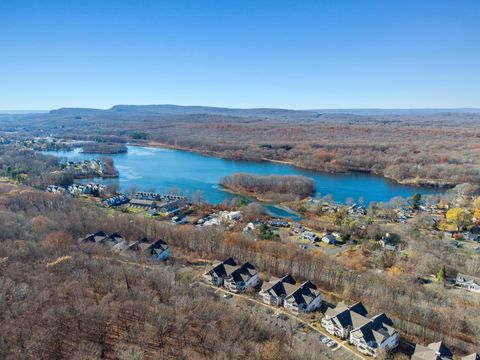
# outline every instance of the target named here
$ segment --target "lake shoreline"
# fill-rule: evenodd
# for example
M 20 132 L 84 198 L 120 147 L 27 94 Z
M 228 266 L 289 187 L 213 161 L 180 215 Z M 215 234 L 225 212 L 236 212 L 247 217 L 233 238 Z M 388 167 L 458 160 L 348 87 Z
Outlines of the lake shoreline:
M 256 163 L 266 162 L 287 165 L 300 169 L 317 173 L 332 174 L 347 174 L 364 173 L 377 176 L 400 185 L 406 185 L 421 188 L 430 188 L 442 190 L 452 188 L 459 184 L 457 184 L 433 179 L 425 179 L 409 178 L 400 180 L 390 176 L 382 172 L 377 172 L 362 168 L 356 169 L 352 168 L 341 171 L 323 171 L 310 168 L 299 165 L 291 161 L 270 159 L 264 157 L 257 160 L 240 159 L 236 159 L 226 156 L 220 152 L 209 150 L 203 150 L 191 148 L 154 141 L 149 141 L 145 143 L 129 143 L 130 146 L 159 148 L 173 150 L 184 151 L 199 154 L 204 156 L 213 157 L 226 160 L 241 161 Z

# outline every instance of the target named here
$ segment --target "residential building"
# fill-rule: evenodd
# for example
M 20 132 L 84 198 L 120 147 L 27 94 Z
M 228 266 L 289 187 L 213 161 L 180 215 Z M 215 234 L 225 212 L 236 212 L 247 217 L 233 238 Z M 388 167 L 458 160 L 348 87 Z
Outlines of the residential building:
M 234 271 L 237 269 L 237 265 L 233 258 L 228 258 L 222 262 L 215 265 L 209 268 L 202 276 L 205 281 L 210 284 L 214 285 L 219 286 L 223 285 L 225 278 L 229 276 Z
M 88 234 L 87 236 L 80 240 L 80 242 L 85 242 L 98 243 L 102 240 L 107 236 L 105 232 L 101 231 L 97 231 L 97 232 L 92 234 Z
M 316 286 L 310 281 L 306 281 L 300 285 L 292 292 L 286 296 L 284 302 L 284 306 L 286 309 L 295 313 L 308 313 L 317 310 L 321 305 L 322 301 L 322 297 Z
M 146 210 L 154 209 L 158 206 L 157 205 L 155 200 L 134 199 L 133 199 L 131 201 L 130 199 L 129 206 L 131 207 L 138 208 Z
M 312 242 L 312 243 L 320 241 L 317 235 L 317 234 L 311 231 L 305 231 L 301 233 L 301 238 L 302 240 L 306 240 Z
M 273 219 L 269 221 L 268 224 L 273 227 L 281 227 L 286 228 L 290 227 L 290 225 L 288 221 L 277 219 Z
M 113 233 L 109 235 L 102 231 L 97 231 L 96 233 L 87 235 L 86 237 L 80 240 L 80 242 L 84 242 L 91 243 L 100 244 L 108 246 L 111 250 L 116 251 L 120 251 L 124 249 L 125 245 L 125 241 L 121 235 L 117 233 Z
M 337 239 L 334 234 L 327 234 L 323 236 L 321 240 L 323 240 L 321 241 L 328 244 L 332 244 L 335 245 L 336 243 L 336 239 Z
M 480 292 L 480 278 L 463 274 L 459 273 L 456 278 L 455 285 L 459 287 L 461 287 L 467 290 L 475 292 Z
M 269 282 L 265 282 L 262 284 L 262 288 L 259 294 L 262 298 L 265 303 L 273 305 L 282 306 L 284 300 L 286 296 L 294 291 L 296 287 L 296 282 L 291 275 L 287 275 L 282 278 L 272 278 Z
M 241 212 L 239 211 L 222 211 L 221 213 L 220 211 L 220 215 L 224 220 L 231 221 L 237 221 L 241 219 Z
M 225 278 L 224 283 L 225 287 L 229 290 L 235 293 L 240 293 L 245 292 L 248 288 L 252 288 L 258 285 L 260 280 L 259 275 L 254 266 L 248 262 L 246 262 L 234 270 Z
M 121 194 L 102 200 L 102 205 L 106 207 L 111 207 L 123 205 L 129 202 L 130 200 L 128 197 L 122 194 Z
M 183 199 L 175 199 L 177 200 L 172 200 L 164 201 L 159 204 L 158 203 L 159 212 L 165 215 L 170 215 L 178 213 L 180 210 L 186 206 L 186 201 Z
M 342 302 L 339 302 L 335 308 L 328 308 L 323 319 L 322 318 L 321 324 L 329 333 L 342 339 L 347 339 L 349 336 L 352 329 L 360 327 L 369 321 L 367 309 L 359 302 L 349 306 Z
M 382 313 L 372 318 L 367 322 L 359 327 L 352 329 L 350 333 L 349 342 L 356 347 L 358 351 L 366 355 L 377 356 L 379 350 L 384 350 L 388 351 L 397 347 L 399 343 L 400 335 L 393 327 L 393 322 L 388 316 Z
M 413 360 L 449 360 L 453 358 L 453 354 L 452 353 L 443 342 L 439 342 L 435 343 L 432 343 L 427 346 L 424 346 L 417 344 L 415 346 L 414 352 L 411 358 Z
M 116 251 L 122 251 L 126 243 L 122 236 L 117 233 L 113 233 L 109 235 L 100 240 L 99 243 L 108 246 L 111 250 Z
M 145 251 L 146 251 L 148 256 L 153 260 L 158 261 L 165 260 L 170 256 L 171 252 L 171 248 L 164 241 L 160 239 L 155 242 L 147 247 Z

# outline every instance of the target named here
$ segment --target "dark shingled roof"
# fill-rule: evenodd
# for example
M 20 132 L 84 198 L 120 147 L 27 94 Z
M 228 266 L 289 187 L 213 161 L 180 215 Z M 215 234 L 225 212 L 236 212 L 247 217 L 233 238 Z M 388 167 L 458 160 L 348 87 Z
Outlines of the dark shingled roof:
M 236 268 L 236 263 L 233 258 L 230 257 L 222 262 L 211 267 L 207 272 L 208 273 L 212 272 L 216 274 L 216 276 L 221 277 L 230 275 Z
M 294 291 L 296 282 L 294 278 L 289 274 L 279 279 L 275 278 L 269 282 L 264 283 L 262 286 L 262 291 L 271 291 L 277 296 L 288 295 Z
M 251 278 L 257 274 L 257 272 L 254 266 L 248 262 L 246 262 L 234 270 L 233 270 L 227 278 L 227 280 L 232 280 L 236 283 L 243 282 L 241 281 L 246 282 Z

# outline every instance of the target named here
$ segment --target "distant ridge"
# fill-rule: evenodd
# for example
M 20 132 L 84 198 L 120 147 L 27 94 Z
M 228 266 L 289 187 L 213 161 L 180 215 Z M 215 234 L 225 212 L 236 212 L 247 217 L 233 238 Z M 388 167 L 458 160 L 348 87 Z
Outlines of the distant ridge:
M 298 110 L 275 108 L 234 108 L 203 106 L 185 106 L 169 104 L 151 105 L 134 105 L 120 104 L 107 109 L 83 108 L 60 108 L 49 111 L 21 110 L 0 111 L 0 114 L 14 115 L 43 114 L 47 113 L 58 116 L 80 116 L 84 115 L 123 116 L 136 115 L 169 117 L 184 116 L 213 115 L 217 116 L 265 119 L 314 119 L 326 114 L 337 115 L 376 116 L 426 116 L 438 114 L 459 114 L 480 113 L 480 108 L 434 108 L 400 109 L 364 108 L 340 109 L 310 109 Z

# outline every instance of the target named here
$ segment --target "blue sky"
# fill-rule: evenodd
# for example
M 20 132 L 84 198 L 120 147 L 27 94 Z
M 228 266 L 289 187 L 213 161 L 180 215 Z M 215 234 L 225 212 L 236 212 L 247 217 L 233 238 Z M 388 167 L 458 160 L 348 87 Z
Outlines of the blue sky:
M 116 104 L 156 104 L 205 105 L 235 107 L 327 108 L 371 108 L 480 107 L 480 0 L 401 0 L 315 0 L 230 0 L 110 1 L 0 0 L 0 109 L 48 109 L 68 106 L 106 108 Z

